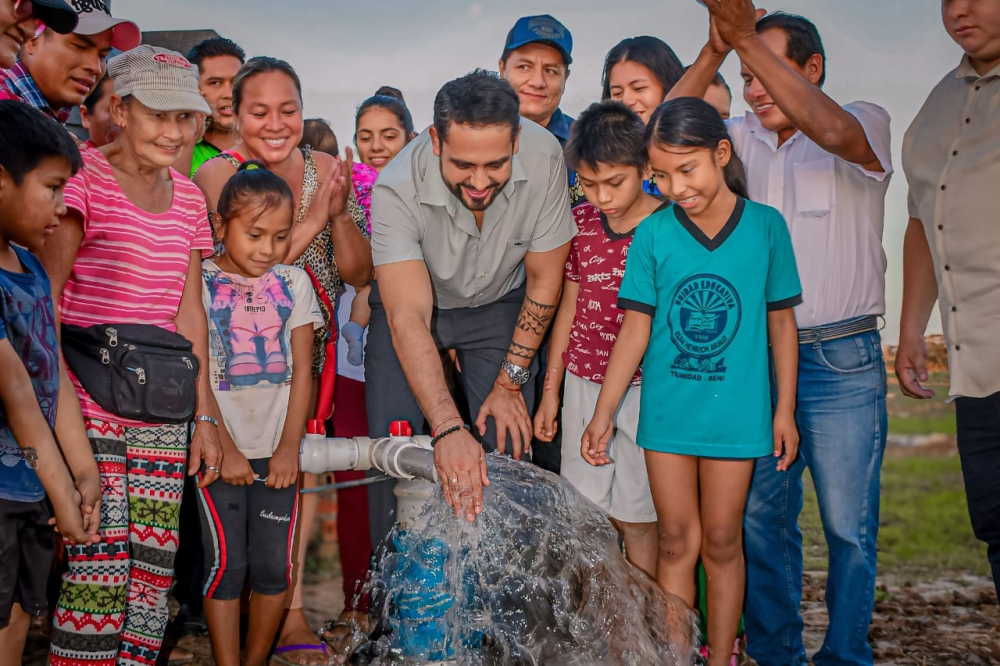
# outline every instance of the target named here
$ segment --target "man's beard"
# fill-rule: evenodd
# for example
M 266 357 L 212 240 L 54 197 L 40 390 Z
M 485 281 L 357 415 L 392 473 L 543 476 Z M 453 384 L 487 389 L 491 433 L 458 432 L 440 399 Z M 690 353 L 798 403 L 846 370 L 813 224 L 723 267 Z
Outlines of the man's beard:
M 502 191 L 509 181 L 510 177 L 502 183 L 498 183 L 491 181 L 489 188 L 492 192 L 484 199 L 480 200 L 470 201 L 462 187 L 464 183 L 454 184 L 448 181 L 442 172 L 442 178 L 450 192 L 469 210 L 475 212 L 485 211 L 495 200 L 500 191 Z

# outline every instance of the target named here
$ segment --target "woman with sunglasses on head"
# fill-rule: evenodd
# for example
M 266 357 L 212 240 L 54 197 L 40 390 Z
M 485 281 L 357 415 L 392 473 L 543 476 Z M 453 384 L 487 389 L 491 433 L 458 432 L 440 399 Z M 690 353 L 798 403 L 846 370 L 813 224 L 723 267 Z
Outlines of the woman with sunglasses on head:
M 0 0 L 0 68 L 9 68 L 14 65 L 19 51 L 26 41 L 38 35 L 47 27 L 60 34 L 69 34 L 75 29 L 78 19 L 76 11 L 63 0 Z

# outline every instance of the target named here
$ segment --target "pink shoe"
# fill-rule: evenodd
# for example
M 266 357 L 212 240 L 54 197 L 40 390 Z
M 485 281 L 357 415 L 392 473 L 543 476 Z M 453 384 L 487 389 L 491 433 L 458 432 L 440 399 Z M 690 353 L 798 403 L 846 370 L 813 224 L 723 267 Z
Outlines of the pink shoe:
M 239 386 L 246 386 L 256 384 L 263 373 L 263 369 L 256 355 L 249 353 L 238 353 L 231 356 L 228 360 L 226 370 L 226 374 L 232 384 Z
M 264 372 L 271 377 L 280 376 L 282 381 L 287 373 L 288 367 L 284 354 L 277 352 L 273 352 L 268 354 L 265 361 Z

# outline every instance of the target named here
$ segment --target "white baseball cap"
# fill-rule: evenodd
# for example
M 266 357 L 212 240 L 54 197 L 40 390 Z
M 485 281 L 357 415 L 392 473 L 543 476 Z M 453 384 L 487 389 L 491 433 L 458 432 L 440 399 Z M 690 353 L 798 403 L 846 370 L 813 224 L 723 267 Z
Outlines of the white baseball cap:
M 112 29 L 112 46 L 121 51 L 128 51 L 138 46 L 142 40 L 142 34 L 137 24 L 131 21 L 112 17 L 111 12 L 111 0 L 70 0 L 79 17 L 78 23 L 73 33 L 87 36 L 100 34 Z

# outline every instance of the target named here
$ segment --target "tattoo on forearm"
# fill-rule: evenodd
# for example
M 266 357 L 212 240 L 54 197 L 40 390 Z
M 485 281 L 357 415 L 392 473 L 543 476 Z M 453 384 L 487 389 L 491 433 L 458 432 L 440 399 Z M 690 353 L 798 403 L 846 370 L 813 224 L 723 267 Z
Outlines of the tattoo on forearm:
M 35 447 L 24 447 L 23 452 L 26 460 L 30 467 L 37 470 L 38 464 L 38 456 Z
M 519 329 L 534 335 L 543 335 L 553 320 L 557 306 L 539 303 L 526 296 L 524 303 L 520 311 L 517 326 Z
M 508 354 L 518 358 L 529 360 L 533 359 L 537 352 L 537 348 L 529 347 L 512 341 L 508 350 Z

